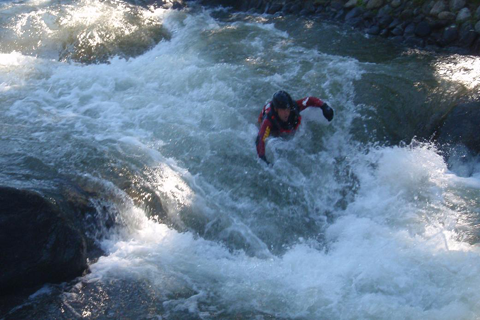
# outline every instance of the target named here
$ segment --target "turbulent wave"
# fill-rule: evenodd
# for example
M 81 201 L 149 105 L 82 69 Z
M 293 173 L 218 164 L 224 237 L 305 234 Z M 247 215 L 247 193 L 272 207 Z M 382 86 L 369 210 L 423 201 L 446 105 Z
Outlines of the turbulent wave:
M 2 29 L 0 51 L 4 53 L 15 51 L 24 54 L 56 59 L 63 61 L 71 60 L 86 63 L 93 63 L 106 62 L 115 55 L 126 58 L 137 56 L 152 48 L 156 44 L 163 39 L 168 39 L 169 35 L 158 18 L 160 9 L 156 10 L 132 5 L 123 1 L 100 1 L 86 0 L 59 2 L 38 0 L 20 3 L 16 2 L 3 3 L 0 7 Z

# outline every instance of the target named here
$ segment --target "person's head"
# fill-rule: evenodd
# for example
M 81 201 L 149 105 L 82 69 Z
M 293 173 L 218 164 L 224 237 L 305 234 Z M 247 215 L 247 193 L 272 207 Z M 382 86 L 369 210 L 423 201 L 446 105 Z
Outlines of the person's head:
M 286 122 L 287 122 L 290 115 L 290 113 L 294 108 L 294 103 L 291 97 L 287 92 L 283 91 L 277 91 L 273 96 L 271 102 L 272 106 L 274 110 L 278 115 L 281 121 Z

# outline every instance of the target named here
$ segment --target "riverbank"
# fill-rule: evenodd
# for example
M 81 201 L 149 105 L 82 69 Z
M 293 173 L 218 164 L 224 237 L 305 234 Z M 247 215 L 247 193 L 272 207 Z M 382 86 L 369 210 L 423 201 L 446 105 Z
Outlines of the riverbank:
M 434 50 L 443 49 L 453 53 L 480 55 L 480 3 L 474 1 L 456 0 L 333 0 L 294 1 L 260 0 L 235 1 L 229 0 L 201 0 L 202 5 L 222 5 L 241 11 L 254 11 L 259 13 L 278 14 L 295 14 L 305 16 L 318 16 L 325 19 L 343 22 L 370 35 L 388 38 L 397 43 L 404 44 L 410 47 L 423 48 Z

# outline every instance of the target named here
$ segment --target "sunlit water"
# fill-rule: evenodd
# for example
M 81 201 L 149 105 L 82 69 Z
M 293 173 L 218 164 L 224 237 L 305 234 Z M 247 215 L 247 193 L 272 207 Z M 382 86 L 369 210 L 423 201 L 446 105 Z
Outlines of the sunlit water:
M 28 1 L 0 3 L 0 120 L 1 184 L 55 194 L 65 180 L 92 192 L 92 203 L 114 214 L 116 225 L 95 237 L 107 254 L 90 265 L 91 274 L 63 286 L 46 286 L 7 317 L 46 319 L 60 318 L 243 319 L 476 319 L 480 317 L 480 251 L 478 244 L 480 169 L 474 157 L 451 157 L 448 162 L 428 139 L 428 121 L 446 113 L 458 100 L 475 98 L 480 85 L 479 58 L 464 56 L 445 56 L 393 47 L 387 42 L 318 20 L 239 14 L 193 8 L 177 11 L 141 7 L 119 1 L 84 0 L 61 3 L 54 1 Z M 269 138 L 266 154 L 273 166 L 267 166 L 257 158 L 254 143 L 257 132 L 256 119 L 263 104 L 279 89 L 288 90 L 296 99 L 312 94 L 328 102 L 337 111 L 333 123 L 327 123 L 319 110 L 305 110 L 300 130 L 292 139 Z M 153 199 L 161 199 L 160 208 Z

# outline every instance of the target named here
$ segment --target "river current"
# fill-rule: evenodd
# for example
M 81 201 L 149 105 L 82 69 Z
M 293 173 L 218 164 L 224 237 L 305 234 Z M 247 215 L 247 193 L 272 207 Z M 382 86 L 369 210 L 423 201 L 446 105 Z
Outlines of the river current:
M 370 38 L 357 31 L 316 18 L 283 17 L 203 9 L 193 4 L 181 11 L 159 9 L 121 1 L 78 0 L 74 1 L 33 0 L 0 2 L 0 183 L 54 195 L 65 181 L 93 192 L 91 202 L 114 218 L 114 226 L 92 235 L 106 254 L 90 264 L 90 273 L 68 284 L 47 285 L 14 310 L 6 318 L 59 319 L 86 318 L 159 319 L 480 319 L 480 210 L 480 161 L 465 150 L 451 146 L 436 146 L 424 136 L 427 123 L 438 114 L 445 114 L 455 103 L 477 98 L 480 87 L 480 58 L 400 48 L 381 38 Z M 320 97 L 335 109 L 335 119 L 329 124 L 318 110 L 306 110 L 299 130 L 292 139 L 270 138 L 266 144 L 270 167 L 257 158 L 254 141 L 258 130 L 256 120 L 263 105 L 279 89 L 287 90 L 296 100 L 309 95 Z

